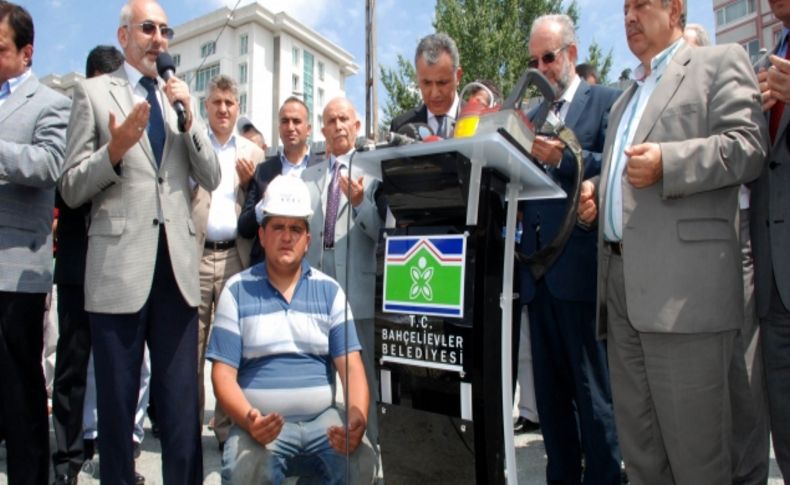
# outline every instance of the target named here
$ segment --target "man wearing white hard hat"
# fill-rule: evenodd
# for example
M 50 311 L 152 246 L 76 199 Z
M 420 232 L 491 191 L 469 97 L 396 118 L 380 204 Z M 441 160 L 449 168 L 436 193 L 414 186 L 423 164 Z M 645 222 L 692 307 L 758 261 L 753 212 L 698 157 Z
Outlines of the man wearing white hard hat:
M 309 220 L 313 213 L 308 189 L 300 178 L 279 175 L 268 185 L 264 198 L 256 210 L 260 226 L 258 235 L 266 254 L 264 261 L 230 278 L 220 296 L 207 354 L 213 363 L 212 380 L 217 400 L 234 422 L 225 446 L 222 463 L 224 484 L 280 483 L 285 476 L 308 476 L 320 478 L 323 483 L 372 483 L 374 452 L 364 435 L 368 416 L 369 392 L 352 314 L 344 293 L 336 281 L 309 265 L 305 259 L 310 242 Z M 339 375 L 345 391 L 347 413 L 335 407 L 335 370 Z M 346 477 L 346 459 L 351 459 L 350 476 Z

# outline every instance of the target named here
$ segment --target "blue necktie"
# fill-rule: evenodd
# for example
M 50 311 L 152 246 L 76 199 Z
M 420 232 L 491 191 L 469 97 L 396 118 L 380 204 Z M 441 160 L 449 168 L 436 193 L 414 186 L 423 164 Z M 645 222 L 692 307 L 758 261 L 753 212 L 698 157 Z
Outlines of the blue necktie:
M 162 110 L 156 94 L 157 84 L 155 79 L 148 77 L 142 77 L 140 82 L 147 91 L 147 95 L 146 99 L 150 106 L 150 112 L 147 130 L 149 140 L 154 154 L 157 167 L 161 165 L 162 156 L 166 137 Z

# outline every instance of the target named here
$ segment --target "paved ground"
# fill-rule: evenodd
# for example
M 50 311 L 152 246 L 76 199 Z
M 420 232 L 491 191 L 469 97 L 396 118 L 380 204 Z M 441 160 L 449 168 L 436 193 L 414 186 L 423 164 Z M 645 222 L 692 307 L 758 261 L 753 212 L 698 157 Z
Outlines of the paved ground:
M 453 455 L 452 460 L 469 453 L 458 438 L 456 429 L 448 418 L 445 426 L 432 423 L 415 422 L 409 430 L 402 430 L 404 442 L 409 448 L 419 446 L 432 451 L 421 454 L 422 459 L 413 461 L 410 467 L 401 467 L 397 470 L 385 468 L 388 485 L 405 485 L 454 484 L 462 481 L 446 468 L 441 469 L 447 456 Z M 541 485 L 546 483 L 544 478 L 545 454 L 542 437 L 538 432 L 516 436 L 516 448 L 519 484 Z M 137 470 L 145 476 L 148 485 L 162 485 L 159 442 L 150 433 L 150 423 L 146 422 L 147 435 L 142 445 L 142 453 L 137 462 Z M 221 481 L 219 472 L 220 468 L 220 456 L 213 433 L 204 426 L 202 439 L 204 463 L 204 485 L 219 485 Z M 100 460 L 98 458 L 86 464 L 79 478 L 80 485 L 99 485 L 98 468 Z M 769 485 L 779 485 L 783 483 L 772 452 L 771 467 Z M 5 448 L 0 445 L 0 485 L 7 485 Z M 206 368 L 206 409 L 213 409 L 214 402 L 209 379 L 211 367 Z M 206 421 L 212 414 L 207 411 Z M 52 432 L 50 441 L 54 443 Z

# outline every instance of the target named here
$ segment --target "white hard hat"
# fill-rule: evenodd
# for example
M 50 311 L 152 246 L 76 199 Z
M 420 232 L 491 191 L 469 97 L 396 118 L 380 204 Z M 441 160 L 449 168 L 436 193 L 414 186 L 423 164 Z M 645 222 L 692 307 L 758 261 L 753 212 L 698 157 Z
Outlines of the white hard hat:
M 255 208 L 257 221 L 260 225 L 265 217 L 278 216 L 301 218 L 309 221 L 313 213 L 309 191 L 304 181 L 300 177 L 278 175 L 268 185 L 262 200 L 257 203 Z

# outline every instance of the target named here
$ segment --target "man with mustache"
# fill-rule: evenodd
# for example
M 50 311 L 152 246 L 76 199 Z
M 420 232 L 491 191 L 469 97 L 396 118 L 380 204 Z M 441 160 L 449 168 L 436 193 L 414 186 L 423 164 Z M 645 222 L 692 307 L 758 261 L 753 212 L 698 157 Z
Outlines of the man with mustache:
M 197 367 L 197 307 L 200 301 L 195 229 L 190 214 L 191 179 L 209 192 L 217 187 L 220 180 L 219 166 L 204 126 L 192 117 L 189 86 L 174 76 L 166 82 L 157 80 L 156 57 L 166 49 L 173 34 L 162 7 L 153 0 L 131 0 L 122 7 L 117 37 L 127 61 L 113 73 L 84 81 L 75 86 L 64 173 L 59 185 L 64 200 L 71 208 L 92 201 L 85 283 L 85 307 L 89 315 L 96 373 L 102 483 L 132 485 L 135 479 L 131 441 L 143 348 L 147 342 L 151 361 L 151 395 L 157 408 L 161 433 L 164 483 L 190 485 L 203 481 L 198 406 Z M 178 100 L 185 106 L 185 132 L 180 133 L 173 105 Z
M 766 150 L 766 124 L 761 112 L 756 78 L 746 53 L 740 45 L 692 48 L 682 39 L 685 22 L 684 0 L 624 0 L 624 17 L 628 46 L 641 63 L 635 71 L 635 81 L 612 107 L 600 176 L 584 182 L 578 217 L 588 224 L 598 219 L 598 335 L 606 336 L 615 415 L 620 446 L 630 480 L 634 483 L 732 484 L 732 433 L 729 375 L 735 337 L 743 322 L 744 303 L 737 221 L 739 185 L 758 177 Z

